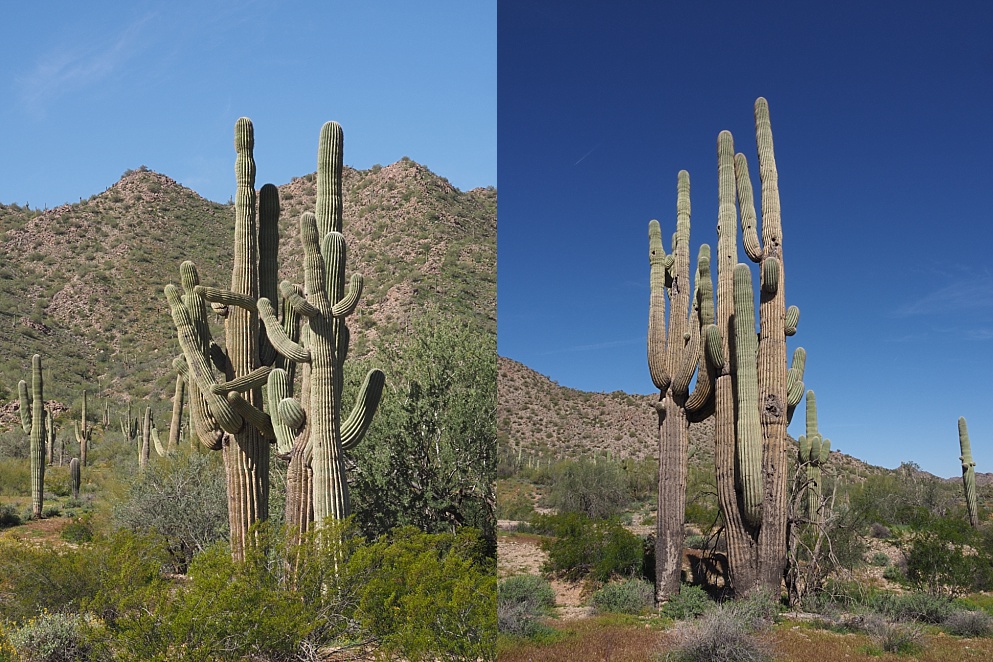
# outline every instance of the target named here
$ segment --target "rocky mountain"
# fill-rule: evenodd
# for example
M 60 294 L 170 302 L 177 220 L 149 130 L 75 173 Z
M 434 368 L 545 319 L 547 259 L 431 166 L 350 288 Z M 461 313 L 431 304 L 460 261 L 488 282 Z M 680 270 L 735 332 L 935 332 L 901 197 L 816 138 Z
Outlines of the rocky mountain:
M 230 284 L 234 207 L 211 202 L 166 176 L 143 168 L 126 172 L 118 182 L 86 200 L 44 211 L 0 204 L 0 402 L 16 398 L 16 382 L 28 373 L 32 353 L 42 354 L 47 375 L 46 396 L 73 402 L 86 387 L 91 394 L 117 402 L 132 399 L 168 400 L 172 395 L 171 360 L 179 351 L 162 287 L 179 281 L 179 264 L 189 258 L 197 264 L 204 284 L 226 287 Z M 469 318 L 488 333 L 496 333 L 496 189 L 461 191 L 425 167 L 406 158 L 391 165 L 364 170 L 344 169 L 344 229 L 349 251 L 349 271 L 365 275 L 364 297 L 351 321 L 353 356 L 368 354 L 378 342 L 403 331 L 411 318 L 426 310 Z M 298 236 L 299 214 L 315 207 L 316 174 L 312 173 L 280 186 L 280 277 L 302 282 L 302 252 Z

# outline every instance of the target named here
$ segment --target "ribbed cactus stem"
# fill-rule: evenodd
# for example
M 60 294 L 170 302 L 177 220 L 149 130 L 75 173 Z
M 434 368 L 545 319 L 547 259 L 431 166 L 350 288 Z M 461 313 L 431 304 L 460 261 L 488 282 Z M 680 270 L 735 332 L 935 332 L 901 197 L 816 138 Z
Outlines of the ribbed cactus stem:
M 92 434 L 93 428 L 87 421 L 87 393 L 85 389 L 83 393 L 81 415 L 79 424 L 75 426 L 75 436 L 80 448 L 79 458 L 82 465 L 86 467 L 87 455 L 87 447 Z
M 970 523 L 974 528 L 978 528 L 979 522 L 974 464 L 969 437 L 965 418 L 959 417 L 958 422 L 958 428 L 961 454 L 960 458 L 962 469 L 964 492 Z
M 153 425 L 151 411 L 151 407 L 146 407 L 141 428 L 141 442 L 138 449 L 138 455 L 139 471 L 143 472 L 147 467 L 150 453 L 152 429 Z
M 755 329 L 754 298 L 750 268 L 744 264 L 738 264 L 734 271 L 735 351 L 737 370 L 738 412 L 737 417 L 737 452 L 739 473 L 743 498 L 745 518 L 751 526 L 758 527 L 762 520 L 762 439 L 760 422 L 757 365 L 757 339 Z
M 72 458 L 69 464 L 71 487 L 73 498 L 74 499 L 78 500 L 80 487 L 81 476 L 80 467 L 80 461 L 76 458 Z
M 806 454 L 801 444 L 800 462 L 806 465 L 806 506 L 805 513 L 808 520 L 816 522 L 820 520 L 821 487 L 821 470 L 820 466 L 826 458 L 826 452 L 829 447 L 829 442 L 825 442 L 819 432 L 817 416 L 816 394 L 809 389 L 806 393 Z
M 23 411 L 29 405 L 31 410 L 30 425 L 30 461 L 32 504 L 32 517 L 41 518 L 43 510 L 45 465 L 45 423 L 42 364 L 40 355 L 36 354 L 32 358 L 32 383 L 30 397 L 25 400 L 26 390 L 26 384 L 22 381 L 25 386 L 19 389 L 21 393 L 21 405 Z

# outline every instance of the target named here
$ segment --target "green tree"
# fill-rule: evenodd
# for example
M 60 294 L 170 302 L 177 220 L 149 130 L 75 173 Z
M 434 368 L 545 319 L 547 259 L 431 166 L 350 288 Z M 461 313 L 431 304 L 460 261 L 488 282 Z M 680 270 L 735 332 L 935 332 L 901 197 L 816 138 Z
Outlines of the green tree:
M 496 392 L 496 337 L 464 321 L 427 314 L 412 323 L 411 328 L 397 346 L 381 348 L 391 368 L 386 391 L 365 442 L 352 451 L 355 466 L 350 473 L 355 520 L 369 537 L 381 535 L 397 526 L 411 525 L 429 533 L 453 532 L 461 525 L 480 529 L 492 554 L 495 550 Z

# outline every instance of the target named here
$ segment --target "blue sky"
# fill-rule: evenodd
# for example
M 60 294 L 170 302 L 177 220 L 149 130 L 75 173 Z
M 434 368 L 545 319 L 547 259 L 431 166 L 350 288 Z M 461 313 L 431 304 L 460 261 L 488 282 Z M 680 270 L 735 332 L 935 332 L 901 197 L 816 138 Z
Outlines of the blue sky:
M 787 300 L 801 308 L 800 329 L 790 344 L 808 349 L 806 385 L 817 392 L 822 432 L 842 451 L 888 468 L 910 460 L 943 477 L 960 475 L 956 418 L 967 417 L 978 471 L 993 471 L 993 170 L 993 7 L 982 2 L 688 3 L 631 2 L 611 3 L 499 0 L 499 138 L 498 351 L 574 389 L 652 393 L 645 348 L 648 299 L 647 221 L 658 218 L 668 239 L 675 224 L 676 172 L 687 168 L 691 178 L 693 255 L 701 242 L 716 245 L 716 137 L 721 129 L 729 129 L 756 172 L 753 102 L 760 95 L 769 99 L 782 198 Z M 802 411 L 789 430 L 803 434 Z
M 233 125 L 238 116 L 249 116 L 255 124 L 258 181 L 281 184 L 315 169 L 317 139 L 321 124 L 334 118 L 345 128 L 345 163 L 363 169 L 409 156 L 463 189 L 496 185 L 496 1 L 460 2 L 456 0 L 356 2 L 230 0 L 179 2 L 54 2 L 16 3 L 4 9 L 5 33 L 0 52 L 0 202 L 51 207 L 99 193 L 117 181 L 124 171 L 144 164 L 217 201 L 226 202 L 233 193 Z

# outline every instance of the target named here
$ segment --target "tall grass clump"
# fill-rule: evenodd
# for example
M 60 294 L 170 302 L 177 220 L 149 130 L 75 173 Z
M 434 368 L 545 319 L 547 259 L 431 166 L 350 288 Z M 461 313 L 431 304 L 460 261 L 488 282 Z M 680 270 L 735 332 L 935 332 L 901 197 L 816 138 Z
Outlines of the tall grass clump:
M 608 583 L 593 594 L 591 602 L 595 612 L 600 613 L 612 613 L 639 614 L 643 612 L 654 604 L 654 590 L 652 584 L 636 577 L 622 581 Z
M 548 581 L 536 575 L 517 575 L 503 580 L 498 584 L 497 595 L 497 610 L 498 632 L 521 637 L 531 637 L 545 632 L 549 629 L 538 620 L 551 611 L 555 601 L 554 591 Z
M 756 636 L 755 622 L 751 615 L 744 613 L 732 602 L 718 606 L 709 611 L 696 621 L 684 623 L 676 632 L 678 642 L 676 648 L 660 658 L 666 662 L 769 662 L 773 659 L 770 648 Z

